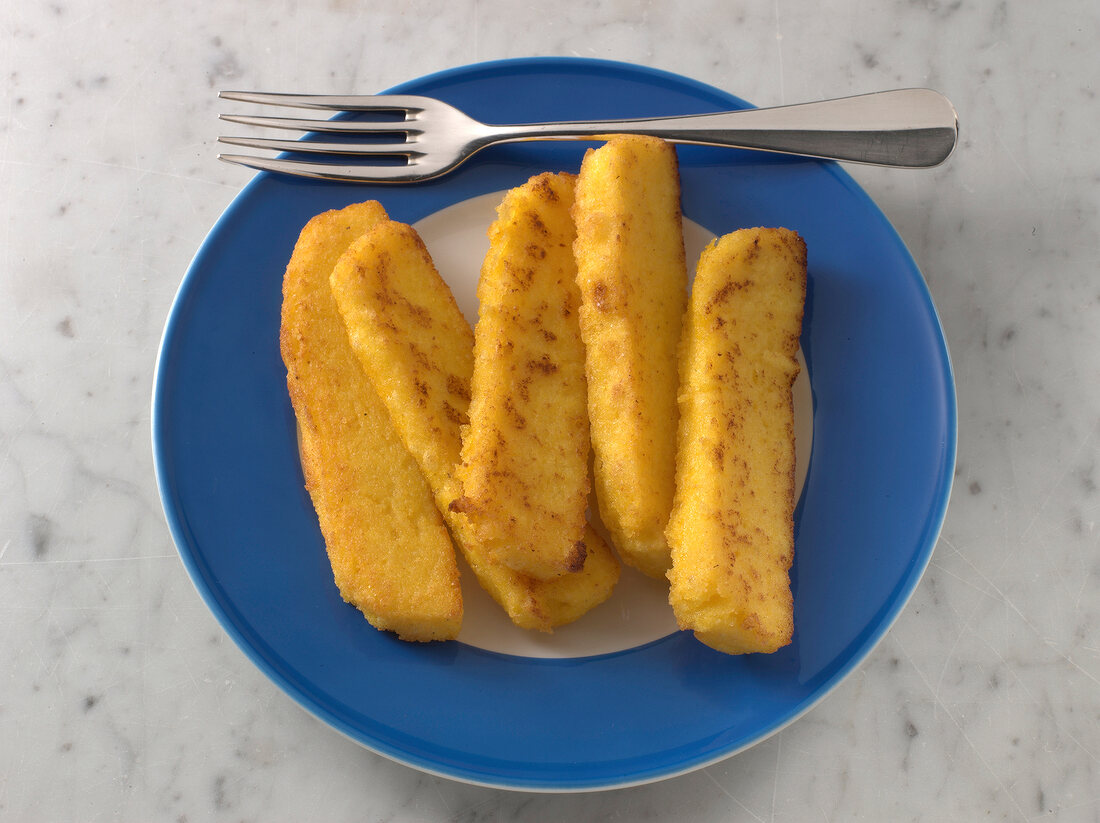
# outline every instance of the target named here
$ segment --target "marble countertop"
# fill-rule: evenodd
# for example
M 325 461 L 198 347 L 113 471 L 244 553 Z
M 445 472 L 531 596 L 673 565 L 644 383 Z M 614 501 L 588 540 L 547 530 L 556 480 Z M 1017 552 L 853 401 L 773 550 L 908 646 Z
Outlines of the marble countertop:
M 1092 0 L 868 3 L 579 2 L 516 5 L 499 0 L 318 2 L 145 4 L 112 0 L 55 0 L 0 9 L 0 109 L 0 587 L 0 820 L 639 820 L 1100 820 L 1100 175 L 1095 43 L 1100 39 L 1100 8 Z M 929 570 L 893 630 L 860 668 L 806 717 L 745 753 L 689 775 L 634 789 L 575 795 L 537 795 L 480 788 L 432 777 L 372 754 L 307 715 L 260 673 L 227 637 L 197 595 L 170 540 L 157 494 L 149 445 L 151 375 L 162 326 L 182 274 L 210 226 L 251 175 L 215 161 L 217 89 L 227 87 L 343 93 L 375 91 L 424 73 L 481 60 L 532 55 L 574 55 L 630 61 L 685 74 L 766 106 L 903 86 L 931 86 L 948 94 L 960 112 L 963 142 L 948 164 L 926 173 L 849 169 L 899 230 L 925 275 L 945 327 L 958 384 L 959 450 L 954 496 Z

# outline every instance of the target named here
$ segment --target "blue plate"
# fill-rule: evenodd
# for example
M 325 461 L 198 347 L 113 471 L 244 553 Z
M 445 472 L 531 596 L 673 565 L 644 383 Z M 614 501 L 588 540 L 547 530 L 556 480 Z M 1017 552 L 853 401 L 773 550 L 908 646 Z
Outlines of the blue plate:
M 956 412 L 951 370 L 941 328 L 923 279 L 899 237 L 870 199 L 835 164 L 730 150 L 680 146 L 684 215 L 718 235 L 746 225 L 787 226 L 802 234 L 809 249 L 809 293 L 802 340 L 814 399 L 812 455 L 796 519 L 794 642 L 774 655 L 731 657 L 712 651 L 682 632 L 611 654 L 553 659 L 502 654 L 463 643 L 407 644 L 372 629 L 337 593 L 302 477 L 278 344 L 282 274 L 299 231 L 314 213 L 379 198 L 394 219 L 410 223 L 479 194 L 511 188 L 541 170 L 578 170 L 585 143 L 530 143 L 491 148 L 442 180 L 412 186 L 367 187 L 259 175 L 244 189 L 212 230 L 188 270 L 167 320 L 155 377 L 152 431 L 157 477 L 169 526 L 192 581 L 226 631 L 265 674 L 311 713 L 370 749 L 429 772 L 485 785 L 532 790 L 578 790 L 632 785 L 696 769 L 753 745 L 810 709 L 864 659 L 904 607 L 928 562 L 948 504 L 955 458 Z M 473 65 L 411 81 L 392 91 L 439 97 L 490 123 L 702 113 L 748 105 L 724 92 L 675 75 L 625 64 L 576 59 L 524 59 Z

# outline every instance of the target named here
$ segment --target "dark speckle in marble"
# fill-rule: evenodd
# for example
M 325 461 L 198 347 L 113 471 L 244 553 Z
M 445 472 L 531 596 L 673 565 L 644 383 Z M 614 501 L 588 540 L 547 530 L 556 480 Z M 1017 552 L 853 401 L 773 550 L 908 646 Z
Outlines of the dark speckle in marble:
M 950 17 L 956 13 L 962 6 L 962 0 L 955 0 L 949 3 L 943 3 L 938 0 L 910 0 L 911 5 L 927 11 L 943 19 Z
M 927 579 L 926 587 L 931 598 L 931 602 L 935 605 L 939 605 L 941 601 L 939 590 L 939 584 L 937 578 L 930 575 Z
M 876 53 L 866 48 L 860 44 L 856 44 L 856 49 L 859 54 L 862 64 L 865 68 L 872 69 L 878 65 L 879 61 Z
M 919 735 L 919 731 L 915 725 L 912 721 L 907 721 L 905 727 L 905 732 L 908 738 L 913 738 Z
M 226 779 L 225 775 L 219 775 L 215 778 L 214 785 L 214 805 L 217 810 L 226 810 L 232 807 L 225 794 L 226 785 Z
M 84 79 L 79 79 L 74 82 L 75 87 L 83 91 L 88 88 L 101 89 L 109 85 L 109 78 L 105 75 L 97 75 L 86 82 Z
M 91 711 L 99 701 L 99 697 L 94 695 L 87 695 L 83 701 L 83 708 L 85 712 Z
M 39 515 L 31 515 L 29 525 L 32 546 L 35 558 L 40 558 L 46 555 L 49 550 L 53 535 L 53 522 L 47 517 Z
M 1095 476 L 1095 463 L 1078 468 L 1075 473 L 1082 489 L 1087 494 L 1091 494 L 1095 492 L 1097 488 Z
M 236 55 L 231 51 L 222 48 L 207 75 L 208 83 L 211 88 L 215 87 L 220 81 L 237 79 L 242 76 L 242 71 Z
M 64 337 L 72 339 L 75 335 L 72 326 L 72 317 L 67 316 L 58 323 L 56 327 L 59 334 L 60 334 Z
M 1003 330 L 999 338 L 998 343 L 1001 348 L 1004 348 L 1008 346 L 1016 336 L 1016 328 L 1010 325 Z
M 972 481 L 968 487 L 970 494 L 974 495 L 978 495 L 982 493 L 982 487 L 979 481 Z

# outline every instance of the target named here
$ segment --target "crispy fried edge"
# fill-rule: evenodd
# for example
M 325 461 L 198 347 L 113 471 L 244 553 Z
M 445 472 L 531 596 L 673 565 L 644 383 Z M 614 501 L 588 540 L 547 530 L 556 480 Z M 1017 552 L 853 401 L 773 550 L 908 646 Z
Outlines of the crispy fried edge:
M 551 579 L 583 568 L 585 515 L 590 488 L 588 468 L 589 437 L 583 348 L 577 316 L 580 300 L 572 251 L 574 235 L 571 213 L 575 175 L 546 172 L 507 192 L 488 231 L 490 243 L 478 284 L 480 308 L 475 337 L 469 425 L 462 430 L 462 461 L 455 471 L 464 495 L 451 505 L 466 515 L 479 539 L 496 562 L 537 579 Z M 548 494 L 546 478 L 534 474 L 536 449 L 568 460 L 573 449 L 575 488 L 558 482 Z M 559 403 L 549 411 L 530 402 L 527 387 L 533 381 L 557 381 Z M 567 421 L 562 421 L 562 403 L 569 388 L 576 408 Z M 556 284 L 549 280 L 563 264 L 565 279 Z M 550 333 L 564 324 L 572 327 L 572 336 Z M 538 297 L 550 297 L 538 305 Z
M 624 270 L 611 283 L 602 268 L 612 268 L 615 250 L 599 245 L 592 238 L 608 220 L 627 220 L 632 215 L 626 202 L 609 214 L 610 205 L 590 192 L 617 185 L 624 171 L 642 162 L 653 164 L 667 163 L 676 193 L 674 219 L 678 228 L 681 222 L 678 164 L 674 147 L 658 138 L 636 135 L 614 135 L 600 148 L 587 151 L 578 178 L 574 217 L 577 227 L 578 283 L 582 290 L 581 327 L 585 343 L 596 492 L 600 513 L 623 560 L 652 578 L 663 579 L 672 561 L 664 530 L 673 501 L 677 403 L 676 405 L 678 333 L 671 335 L 669 349 L 661 360 L 673 363 L 663 409 L 653 412 L 654 403 L 633 375 L 634 364 L 645 365 L 638 350 L 640 335 L 646 332 L 633 326 L 626 302 L 637 289 L 652 288 L 651 279 L 635 283 Z M 622 467 L 633 467 L 634 482 L 650 484 L 648 497 L 663 498 L 656 523 L 639 514 L 637 499 L 618 475 Z M 644 467 L 636 449 L 650 435 L 660 435 L 651 421 L 672 418 L 664 434 L 667 439 L 664 461 L 658 456 L 648 458 L 649 465 Z M 679 328 L 687 302 L 687 274 L 681 227 L 679 234 L 679 264 L 675 273 L 682 295 L 677 303 L 670 302 L 671 316 L 667 319 Z M 649 431 L 640 432 L 623 448 L 619 448 L 623 433 L 616 413 L 604 413 L 609 407 L 618 412 L 625 406 L 638 408 L 636 417 Z M 602 362 L 599 366 L 618 375 L 618 379 L 598 380 L 597 361 L 606 361 L 605 348 L 610 341 L 620 343 L 627 348 L 626 364 Z M 613 403 L 608 396 L 608 385 L 618 386 L 625 399 Z M 630 227 L 629 237 L 651 235 Z
M 541 581 L 515 572 L 490 560 L 474 538 L 465 517 L 450 505 L 458 496 L 452 473 L 460 457 L 457 451 L 447 459 L 447 466 L 422 466 L 425 476 L 440 478 L 433 491 L 455 541 L 481 585 L 505 611 L 518 627 L 546 632 L 574 621 L 609 597 L 619 576 L 619 564 L 609 546 L 589 525 L 584 532 L 586 558 L 582 570 L 550 581 Z M 334 268 L 332 280 L 333 292 L 348 327 L 368 322 L 371 315 L 357 308 L 357 303 L 370 298 L 370 292 L 358 290 L 347 272 L 353 270 L 352 257 L 371 253 L 370 232 L 357 240 L 346 253 L 348 266 Z M 468 352 L 472 362 L 472 332 L 452 297 L 433 309 L 453 312 L 467 331 L 462 340 L 456 339 L 448 344 Z M 380 364 L 371 362 L 367 352 L 357 351 L 364 369 L 372 379 L 387 380 L 394 376 L 378 374 Z M 449 295 L 450 289 L 440 276 L 421 240 L 425 265 L 419 275 L 437 278 Z M 397 426 L 403 440 L 407 440 L 408 433 Z M 362 331 L 366 334 L 380 333 L 376 328 Z M 379 225 L 374 231 L 391 230 Z M 449 424 L 458 427 L 458 422 L 449 419 Z M 406 226 L 402 231 L 416 231 Z
M 328 266 L 325 258 L 334 259 L 359 233 L 387 216 L 380 204 L 370 201 L 317 215 L 303 228 L 284 276 L 280 332 L 280 350 L 287 369 L 288 392 L 299 426 L 300 455 L 306 486 L 315 507 L 338 589 L 344 599 L 356 606 L 375 628 L 396 632 L 401 639 L 419 641 L 454 639 L 460 630 L 462 614 L 461 590 L 452 545 L 440 518 L 438 536 L 447 555 L 440 558 L 445 576 L 450 578 L 450 606 L 441 610 L 431 626 L 424 626 L 417 617 L 388 613 L 384 601 L 371 602 L 349 593 L 353 590 L 375 591 L 373 583 L 343 579 L 344 559 L 362 570 L 354 558 L 353 547 L 344 545 L 338 534 L 340 515 L 332 486 L 341 478 L 329 479 L 338 469 L 330 466 L 326 448 L 339 448 L 325 441 L 323 417 L 326 413 L 325 403 L 316 401 L 305 382 L 310 380 L 310 357 L 306 338 L 313 313 L 330 309 L 334 323 L 342 322 L 335 307 L 327 288 L 327 278 L 316 284 L 310 277 L 316 266 Z M 364 414 L 372 414 L 385 431 L 389 420 L 376 397 L 358 399 Z M 333 241 L 328 232 L 342 230 L 347 234 Z M 410 459 L 402 469 L 420 474 Z M 349 364 L 358 365 L 348 346 Z M 365 379 L 363 388 L 371 389 Z
M 687 498 L 698 492 L 683 489 L 683 460 L 690 451 L 689 442 L 709 430 L 708 420 L 698 420 L 688 411 L 682 411 L 678 434 L 677 467 L 677 493 L 667 532 L 673 555 L 673 566 L 669 571 L 670 597 L 680 628 L 693 630 L 697 639 L 716 650 L 731 654 L 771 653 L 790 643 L 793 633 L 793 600 L 789 586 L 772 594 L 784 603 L 785 619 L 776 627 L 766 627 L 754 612 L 745 613 L 738 625 L 701 627 L 696 621 L 695 608 L 706 608 L 702 603 L 694 604 L 692 595 L 703 585 L 679 573 L 677 560 L 690 548 L 689 543 L 703 514 L 698 509 L 707 507 L 707 501 Z M 746 280 L 751 273 L 748 267 L 757 256 L 761 234 L 767 233 L 777 237 L 776 244 L 790 254 L 794 276 L 798 278 L 803 306 L 806 293 L 806 245 L 797 233 L 784 229 L 756 229 L 740 230 L 712 241 L 700 258 L 695 288 L 685 321 L 680 356 L 682 410 L 692 401 L 691 391 L 706 389 L 698 385 L 703 376 L 696 371 L 705 367 L 707 354 L 698 349 L 704 336 L 699 327 L 703 314 L 712 312 L 716 304 L 729 299 L 735 290 L 728 285 L 708 298 L 712 284 L 700 282 L 700 275 L 706 277 L 722 263 L 739 266 Z M 793 384 L 799 369 L 796 359 L 799 336 L 797 332 L 783 341 L 782 356 L 791 362 L 785 401 L 787 410 L 785 430 L 793 447 Z M 783 561 L 788 572 L 793 562 L 794 456 L 792 447 L 789 463 L 783 470 L 787 478 L 785 499 L 781 503 L 790 523 L 788 550 Z M 737 484 L 725 484 L 731 490 L 723 500 L 729 503 L 729 493 L 736 499 L 740 492 Z M 736 465 L 732 455 L 722 454 L 723 465 Z M 727 358 L 748 359 L 737 350 L 726 354 Z M 732 607 L 731 615 L 746 611 Z M 797 322 L 801 326 L 801 307 Z M 730 538 L 739 541 L 737 534 Z

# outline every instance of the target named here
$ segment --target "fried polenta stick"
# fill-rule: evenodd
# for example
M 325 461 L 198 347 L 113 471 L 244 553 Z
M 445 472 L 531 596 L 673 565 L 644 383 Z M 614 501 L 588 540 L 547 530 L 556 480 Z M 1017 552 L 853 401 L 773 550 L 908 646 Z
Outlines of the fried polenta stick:
M 332 271 L 331 288 L 346 323 L 351 344 L 378 390 L 406 446 L 420 463 L 455 540 L 481 584 L 519 627 L 545 631 L 569 623 L 609 597 L 620 569 L 612 551 L 590 527 L 585 533 L 586 559 L 582 570 L 550 581 L 540 581 L 493 562 L 477 540 L 465 516 L 450 507 L 459 494 L 453 472 L 460 459 L 460 427 L 467 419 L 473 363 L 473 334 L 415 230 L 398 222 L 382 222 L 352 246 Z
M 397 435 L 386 411 L 348 343 L 345 328 L 329 288 L 329 277 L 338 258 L 357 237 L 388 216 L 379 204 L 372 201 L 317 215 L 302 230 L 284 277 L 280 346 L 286 368 L 289 393 L 300 430 L 300 448 L 306 485 L 315 507 L 337 586 L 344 600 L 358 607 L 375 628 L 396 632 L 401 639 L 421 641 L 452 639 L 459 633 L 462 616 L 461 590 L 453 546 L 421 471 Z
M 672 551 L 670 601 L 681 629 L 692 629 L 700 641 L 725 653 L 772 652 L 790 642 L 793 629 L 793 602 L 788 578 L 794 551 L 793 527 L 795 454 L 792 386 L 799 369 L 797 355 L 806 289 L 806 249 L 798 234 L 784 229 L 745 229 L 712 242 L 700 258 L 685 326 L 681 355 L 680 417 L 675 502 L 667 532 Z
M 574 175 L 543 173 L 507 193 L 488 232 L 490 243 L 478 284 L 479 318 L 476 326 L 469 426 L 462 433 L 462 463 L 455 472 L 464 494 L 452 504 L 465 514 L 479 541 L 497 562 L 538 579 L 551 579 L 583 567 L 585 518 L 589 490 L 589 430 L 586 404 L 584 353 L 577 316 L 580 301 L 572 247 L 575 234 L 571 213 Z
M 664 532 L 673 501 L 677 408 L 676 354 L 687 297 L 687 286 L 677 159 L 672 146 L 654 137 L 617 136 L 585 156 L 578 179 L 573 213 L 577 231 L 575 250 L 582 301 L 579 320 L 585 346 L 589 412 L 597 498 L 600 515 L 624 561 L 661 580 L 671 563 Z

